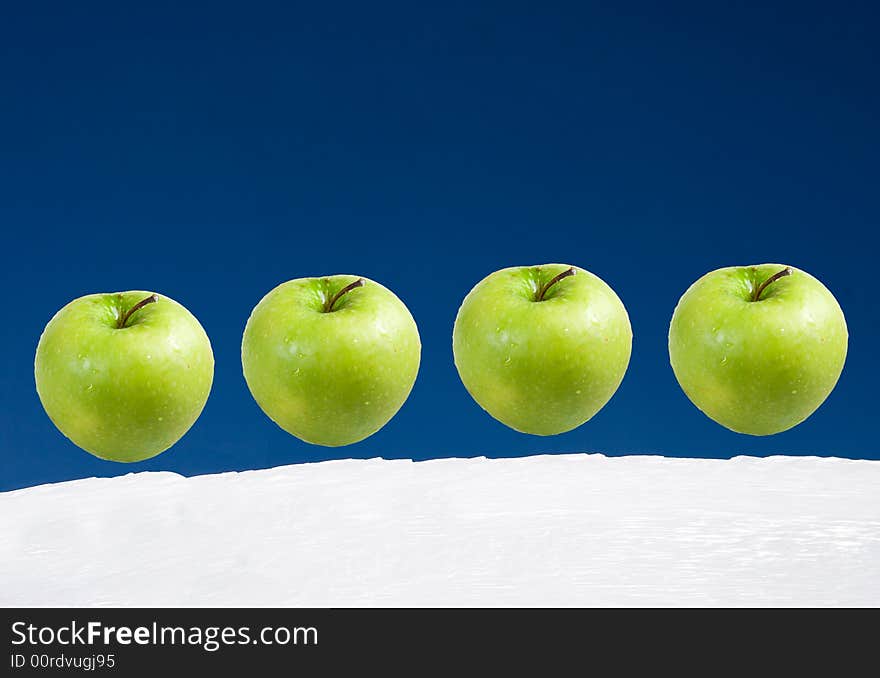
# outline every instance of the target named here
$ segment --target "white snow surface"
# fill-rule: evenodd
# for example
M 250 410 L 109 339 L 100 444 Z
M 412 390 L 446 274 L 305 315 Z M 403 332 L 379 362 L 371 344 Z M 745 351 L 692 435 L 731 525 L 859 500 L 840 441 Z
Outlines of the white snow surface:
M 187 478 L 168 472 L 131 474 L 113 479 L 87 479 L 0 493 L 0 606 L 880 606 L 880 462 L 805 457 L 737 458 L 730 460 L 679 459 L 645 456 L 555 455 L 512 459 L 447 459 L 432 461 L 345 460 Z

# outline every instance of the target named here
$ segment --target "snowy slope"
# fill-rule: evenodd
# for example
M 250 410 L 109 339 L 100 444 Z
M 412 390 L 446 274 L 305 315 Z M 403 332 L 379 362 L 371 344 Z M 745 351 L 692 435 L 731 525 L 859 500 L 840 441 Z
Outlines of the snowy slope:
M 425 462 L 348 460 L 190 478 L 168 473 L 140 473 L 114 479 L 89 479 L 0 494 L 0 605 L 198 605 L 336 606 L 401 605 L 880 605 L 880 462 L 784 457 L 722 461 L 568 454 L 504 460 L 454 459 Z

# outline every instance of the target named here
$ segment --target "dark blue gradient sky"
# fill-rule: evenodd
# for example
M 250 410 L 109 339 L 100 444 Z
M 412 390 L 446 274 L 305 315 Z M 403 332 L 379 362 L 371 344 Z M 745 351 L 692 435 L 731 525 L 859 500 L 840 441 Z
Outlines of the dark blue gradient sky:
M 54 3 L 18 3 L 5 9 L 0 29 L 0 215 L 4 313 L 0 341 L 4 373 L 0 396 L 0 490 L 86 476 L 161 469 L 193 474 L 342 457 L 510 456 L 578 451 L 706 456 L 813 454 L 878 459 L 876 415 L 878 319 L 876 299 L 880 116 L 878 18 L 869 3 L 754 3 L 755 8 L 719 9 L 717 3 L 618 3 L 614 10 L 585 3 L 446 3 L 202 3 Z M 838 387 L 820 410 L 799 428 L 773 437 L 753 438 L 728 432 L 701 415 L 679 390 L 668 363 L 665 334 L 677 298 L 695 278 L 717 266 L 766 262 L 792 263 L 822 279 L 838 298 L 850 323 L 850 354 Z M 307 446 L 275 427 L 252 401 L 240 372 L 239 341 L 249 311 L 267 290 L 288 278 L 352 272 L 382 281 L 409 304 L 424 340 L 421 372 L 410 399 L 390 425 L 363 443 L 338 450 Z M 67 442 L 44 415 L 35 392 L 31 361 L 40 331 L 58 307 L 85 293 L 151 288 L 181 301 L 201 320 L 212 340 L 217 364 L 213 392 L 202 417 L 179 444 L 154 460 L 128 466 L 99 461 Z M 451 357 L 451 327 L 459 302 L 475 282 L 498 267 L 554 261 L 581 265 L 607 280 L 628 306 L 635 334 L 631 366 L 617 395 L 591 422 L 568 434 L 542 439 L 510 431 L 481 411 L 459 383 Z

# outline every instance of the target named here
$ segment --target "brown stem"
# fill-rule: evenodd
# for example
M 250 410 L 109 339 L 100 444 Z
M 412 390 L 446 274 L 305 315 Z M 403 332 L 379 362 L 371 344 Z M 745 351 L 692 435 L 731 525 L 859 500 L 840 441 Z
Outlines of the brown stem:
M 756 301 L 760 300 L 761 295 L 768 286 L 781 278 L 791 275 L 793 271 L 790 267 L 786 267 L 764 281 L 755 291 L 752 297 L 752 301 Z
M 116 327 L 120 329 L 126 327 L 127 322 L 132 315 L 133 314 L 145 306 L 152 303 L 158 302 L 159 298 L 158 294 L 152 294 L 139 302 L 132 307 L 123 315 L 119 319 Z
M 363 278 L 359 278 L 359 279 L 342 288 L 337 292 L 325 303 L 324 312 L 332 312 L 335 304 L 340 298 L 349 292 L 359 287 L 363 286 L 365 282 Z
M 539 288 L 535 297 L 535 301 L 539 302 L 544 300 L 544 298 L 548 290 L 554 285 L 563 279 L 572 276 L 576 274 L 576 269 L 571 267 L 560 273 Z

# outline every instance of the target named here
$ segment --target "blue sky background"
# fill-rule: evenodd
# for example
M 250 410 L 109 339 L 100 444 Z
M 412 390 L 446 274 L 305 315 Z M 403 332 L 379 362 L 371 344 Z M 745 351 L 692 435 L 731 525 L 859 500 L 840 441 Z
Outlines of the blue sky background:
M 0 334 L 0 490 L 87 476 L 161 469 L 193 474 L 343 457 L 509 456 L 577 451 L 705 456 L 814 454 L 876 459 L 878 178 L 880 119 L 878 18 L 870 3 L 737 3 L 738 9 L 719 9 L 719 3 L 497 3 L 435 3 L 107 3 L 16 3 L 5 8 L 0 26 L 0 223 L 4 314 Z M 849 360 L 836 390 L 815 415 L 796 429 L 767 439 L 732 434 L 701 415 L 680 391 L 668 363 L 665 334 L 677 298 L 695 278 L 718 266 L 767 262 L 791 263 L 816 275 L 833 291 L 846 313 L 851 334 Z M 421 372 L 409 401 L 387 427 L 363 443 L 337 450 L 306 445 L 276 428 L 251 399 L 240 371 L 240 336 L 250 310 L 266 291 L 288 278 L 345 272 L 369 276 L 396 291 L 416 317 L 424 344 Z M 41 410 L 32 379 L 33 354 L 40 332 L 57 308 L 85 293 L 152 288 L 185 304 L 201 320 L 213 343 L 217 365 L 213 391 L 202 417 L 177 446 L 148 462 L 125 466 L 97 460 L 62 438 Z M 458 380 L 451 357 L 451 327 L 459 302 L 476 281 L 504 265 L 567 262 L 592 270 L 614 287 L 629 309 L 635 336 L 631 366 L 617 395 L 592 421 L 572 432 L 548 439 L 519 434 L 494 421 L 471 400 Z

